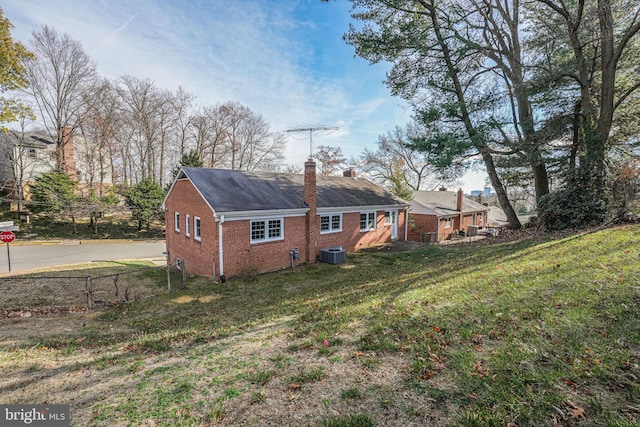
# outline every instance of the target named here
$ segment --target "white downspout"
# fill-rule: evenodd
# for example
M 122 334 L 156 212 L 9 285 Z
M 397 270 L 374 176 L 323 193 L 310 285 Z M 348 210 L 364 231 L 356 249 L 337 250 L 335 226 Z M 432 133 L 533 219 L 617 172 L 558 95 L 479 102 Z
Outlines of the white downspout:
M 222 226 L 224 222 L 224 215 L 222 215 L 218 221 L 219 251 L 219 270 L 220 280 L 223 284 L 225 281 L 224 272 L 223 249 L 223 241 Z

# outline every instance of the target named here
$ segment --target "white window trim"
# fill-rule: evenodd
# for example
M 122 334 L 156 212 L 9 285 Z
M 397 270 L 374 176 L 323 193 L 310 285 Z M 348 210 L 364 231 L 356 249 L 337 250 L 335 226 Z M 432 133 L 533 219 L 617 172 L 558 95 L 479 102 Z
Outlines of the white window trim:
M 451 217 L 447 218 L 445 218 L 445 223 L 444 228 L 452 228 L 452 224 L 453 222 Z
M 329 219 L 329 230 L 320 230 L 320 234 L 328 234 L 333 233 L 342 232 L 343 218 L 342 213 L 336 214 L 337 213 L 332 213 L 330 214 L 326 214 L 320 215 L 320 223 L 322 222 L 322 218 L 324 217 L 328 217 Z M 332 220 L 334 216 L 338 216 L 340 220 L 340 225 L 338 229 L 332 229 L 333 220 L 332 222 Z
M 186 214 L 188 215 L 185 215 L 185 234 L 186 236 L 190 236 L 191 235 L 190 228 L 190 215 Z
M 174 212 L 174 230 L 179 233 L 180 231 L 180 216 L 179 212 Z
M 201 241 L 201 218 L 196 216 L 195 215 L 193 223 L 194 231 L 194 240 L 199 241 Z
M 251 219 L 249 222 L 250 228 L 249 226 L 250 240 L 251 244 L 268 242 L 279 241 L 284 240 L 284 217 L 271 217 L 269 218 Z M 253 239 L 252 234 L 252 225 L 256 222 L 263 222 L 265 227 L 264 229 L 265 233 L 265 238 L 261 239 Z M 267 236 L 269 235 L 268 221 L 280 220 L 280 236 L 271 238 Z
M 362 228 L 361 226 L 360 231 L 362 232 L 366 232 L 376 230 L 377 224 L 377 212 L 375 211 L 364 211 L 360 212 L 360 215 L 366 215 L 366 221 L 367 225 L 366 228 Z M 369 215 L 371 215 L 372 213 L 374 218 L 373 221 L 373 227 L 369 227 Z
M 396 210 L 393 211 L 389 210 L 385 210 L 384 223 L 385 226 L 391 226 L 395 224 L 397 224 L 398 218 L 398 211 Z M 395 222 L 391 222 L 392 215 L 392 212 L 396 214 L 394 216 L 395 218 Z

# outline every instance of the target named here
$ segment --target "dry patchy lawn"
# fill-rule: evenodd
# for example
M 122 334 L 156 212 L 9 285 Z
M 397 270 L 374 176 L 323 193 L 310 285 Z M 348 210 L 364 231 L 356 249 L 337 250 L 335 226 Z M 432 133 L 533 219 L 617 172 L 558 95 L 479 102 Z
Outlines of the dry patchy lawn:
M 89 312 L 60 316 L 0 320 L 0 386 L 4 403 L 70 403 L 73 425 L 238 425 L 519 426 L 555 425 L 631 427 L 640 421 L 640 227 L 634 226 L 574 235 L 555 240 L 537 238 L 476 247 L 426 247 L 403 253 L 369 253 L 349 256 L 346 264 L 335 266 L 322 264 L 258 276 L 232 279 L 221 285 L 194 277 L 186 290 Z M 348 423 L 346 415 L 362 415 L 361 424 Z

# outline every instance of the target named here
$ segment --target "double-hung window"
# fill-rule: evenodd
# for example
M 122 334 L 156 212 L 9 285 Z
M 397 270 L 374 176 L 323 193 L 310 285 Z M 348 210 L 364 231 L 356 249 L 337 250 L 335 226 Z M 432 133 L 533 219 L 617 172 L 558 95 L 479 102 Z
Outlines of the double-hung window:
M 333 214 L 331 215 L 321 215 L 320 220 L 320 232 L 323 233 L 339 232 L 342 231 L 342 214 Z
M 250 220 L 251 228 L 251 243 L 255 243 L 278 240 L 282 240 L 284 235 L 283 230 L 283 218 L 272 218 L 270 219 Z
M 376 212 L 361 212 L 360 215 L 360 231 L 367 231 L 376 229 Z
M 175 212 L 174 215 L 174 229 L 176 232 L 180 232 L 180 216 L 179 212 Z
M 190 215 L 187 214 L 185 217 L 185 234 L 186 236 L 190 236 L 191 235 L 190 226 Z
M 194 240 L 200 241 L 201 239 L 201 221 L 200 217 L 195 216 L 197 217 L 194 217 Z
M 445 228 L 451 228 L 452 226 L 452 218 L 450 217 L 445 219 Z

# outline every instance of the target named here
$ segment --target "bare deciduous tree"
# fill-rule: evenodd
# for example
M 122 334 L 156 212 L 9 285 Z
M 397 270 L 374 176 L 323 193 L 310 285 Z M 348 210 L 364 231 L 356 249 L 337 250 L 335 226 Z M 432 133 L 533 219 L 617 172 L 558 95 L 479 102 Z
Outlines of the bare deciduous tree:
M 162 91 L 149 79 L 140 79 L 130 76 L 121 76 L 118 91 L 119 95 L 122 100 L 123 109 L 121 113 L 127 120 L 130 131 L 126 135 L 131 139 L 122 142 L 129 145 L 133 151 L 130 160 L 130 183 L 137 183 L 149 178 L 159 183 L 159 172 L 157 168 L 157 161 L 162 149 L 165 113 L 167 106 Z
M 203 161 L 204 166 L 213 168 L 222 166 L 224 161 L 225 153 L 226 148 L 224 144 L 225 137 L 224 124 L 219 118 L 220 114 L 219 109 L 215 107 L 208 106 L 206 107 L 199 107 L 193 114 L 190 120 L 190 134 L 195 145 L 195 150 Z
M 245 106 L 237 102 L 227 102 L 217 107 L 215 134 L 222 136 L 227 155 L 226 165 L 231 169 L 246 170 L 275 170 L 284 158 L 284 148 L 286 144 L 286 140 L 282 134 L 272 133 L 268 124 L 261 115 L 255 113 Z
M 423 150 L 417 150 L 411 140 L 417 138 L 420 131 L 417 125 L 409 123 L 405 129 L 398 127 L 384 135 L 379 135 L 378 149 L 374 151 L 366 149 L 360 157 L 361 168 L 375 181 L 385 186 L 389 186 L 400 178 L 412 191 L 429 190 L 437 188 L 442 182 L 435 170 L 430 158 L 431 153 Z
M 347 162 L 343 155 L 341 147 L 336 147 L 320 145 L 316 148 L 316 152 L 313 154 L 313 158 L 320 161 L 320 174 L 324 176 L 333 175 Z
M 115 149 L 117 128 L 120 124 L 119 111 L 119 99 L 111 82 L 107 78 L 96 81 L 91 89 L 84 94 L 87 98 L 86 110 L 83 114 L 84 118 L 79 128 L 81 137 L 74 145 L 76 156 L 80 163 L 79 168 L 84 170 L 84 180 L 90 188 L 94 189 L 99 197 L 104 196 L 104 184 L 109 183 L 116 183 L 119 175 L 116 171 L 118 162 Z
M 86 110 L 87 97 L 83 96 L 84 92 L 96 77 L 96 66 L 86 53 L 80 43 L 72 39 L 66 34 L 60 34 L 54 29 L 46 25 L 39 31 L 34 31 L 30 45 L 36 56 L 34 59 L 27 59 L 25 65 L 26 75 L 30 85 L 27 90 L 34 98 L 40 115 L 57 147 L 57 169 L 66 172 L 67 165 L 72 160 L 66 158 L 64 146 L 67 141 L 65 134 L 79 125 L 83 118 L 83 114 Z

